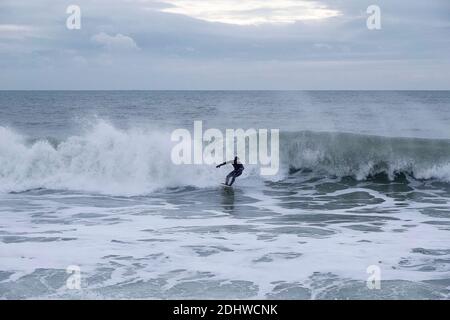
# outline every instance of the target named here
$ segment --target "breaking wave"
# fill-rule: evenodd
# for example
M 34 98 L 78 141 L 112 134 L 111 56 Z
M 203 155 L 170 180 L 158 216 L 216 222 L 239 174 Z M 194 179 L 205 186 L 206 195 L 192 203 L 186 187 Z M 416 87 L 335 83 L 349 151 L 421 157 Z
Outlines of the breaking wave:
M 450 182 L 450 140 L 436 139 L 402 138 L 395 138 L 342 133 L 295 132 L 297 133 L 285 133 L 281 140 L 280 147 L 284 164 L 289 167 L 291 171 L 301 169 L 309 169 L 318 173 L 331 175 L 340 177 L 349 176 L 362 180 L 378 174 L 386 174 L 390 179 L 394 179 L 397 174 L 408 174 L 417 179 L 435 179 Z
M 212 165 L 173 165 L 170 156 L 172 145 L 169 132 L 139 129 L 121 130 L 103 121 L 99 121 L 89 130 L 82 134 L 59 141 L 52 139 L 37 139 L 31 140 L 5 127 L 0 127 L 0 192 L 18 192 L 37 188 L 79 190 L 77 191 L 125 195 L 145 194 L 163 188 L 187 186 L 206 187 L 217 185 L 228 171 L 218 170 Z M 450 140 L 441 140 L 369 136 L 345 133 L 304 132 L 282 132 L 280 138 L 281 173 L 276 178 L 281 179 L 291 172 L 303 169 L 309 169 L 318 175 L 349 176 L 362 180 L 382 172 L 393 179 L 398 173 L 406 173 L 418 179 L 434 179 L 450 182 Z M 259 179 L 259 170 L 254 166 L 247 166 L 242 178 Z
M 35 139 L 31 141 L 9 129 L 0 126 L 0 192 L 18 192 L 37 188 L 58 189 L 64 189 L 122 195 L 134 195 L 148 193 L 160 188 L 193 185 L 200 187 L 204 187 L 212 184 L 211 177 L 220 174 L 209 166 L 192 166 L 184 165 L 176 166 L 172 164 L 170 156 L 171 149 L 170 134 L 158 131 L 142 130 L 120 130 L 105 122 L 100 121 L 84 134 L 77 136 L 72 136 L 62 141 L 57 142 L 53 139 Z

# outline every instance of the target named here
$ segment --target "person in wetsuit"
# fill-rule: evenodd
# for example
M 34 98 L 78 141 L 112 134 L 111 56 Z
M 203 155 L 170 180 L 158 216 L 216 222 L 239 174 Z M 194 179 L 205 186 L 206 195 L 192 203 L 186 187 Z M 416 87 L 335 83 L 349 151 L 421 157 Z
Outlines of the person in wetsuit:
M 219 168 L 224 165 L 227 164 L 231 163 L 233 166 L 234 170 L 227 175 L 225 185 L 232 186 L 235 180 L 235 178 L 241 175 L 244 169 L 244 167 L 242 163 L 240 162 L 238 157 L 237 156 L 232 160 L 227 162 L 223 162 L 223 163 L 216 166 L 216 168 Z M 231 180 L 229 184 L 229 182 L 230 178 Z

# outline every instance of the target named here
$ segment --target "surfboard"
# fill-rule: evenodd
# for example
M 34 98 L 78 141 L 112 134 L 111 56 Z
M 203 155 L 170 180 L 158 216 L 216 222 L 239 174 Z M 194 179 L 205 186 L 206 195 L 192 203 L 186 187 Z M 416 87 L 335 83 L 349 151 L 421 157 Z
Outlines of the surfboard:
M 229 186 L 223 183 L 220 184 L 225 188 L 229 188 L 232 189 L 232 186 Z

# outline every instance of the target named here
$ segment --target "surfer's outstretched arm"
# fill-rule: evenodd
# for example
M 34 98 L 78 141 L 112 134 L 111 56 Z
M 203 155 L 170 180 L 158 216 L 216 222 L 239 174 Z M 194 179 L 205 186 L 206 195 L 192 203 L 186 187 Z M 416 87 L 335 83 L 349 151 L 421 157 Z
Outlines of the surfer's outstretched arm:
M 220 168 L 221 166 L 234 162 L 232 161 L 228 161 L 224 162 L 216 166 L 216 168 Z
M 220 168 L 222 166 L 227 164 L 231 164 L 234 163 L 235 160 L 228 160 L 230 161 L 226 161 L 216 166 L 216 168 Z

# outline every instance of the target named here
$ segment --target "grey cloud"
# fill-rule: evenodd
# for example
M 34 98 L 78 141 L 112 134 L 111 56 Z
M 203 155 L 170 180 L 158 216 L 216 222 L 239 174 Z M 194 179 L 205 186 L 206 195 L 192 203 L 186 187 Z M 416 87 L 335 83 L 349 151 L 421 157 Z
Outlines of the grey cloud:
M 99 33 L 92 36 L 91 41 L 102 46 L 103 47 L 111 51 L 127 51 L 131 50 L 132 51 L 140 49 L 132 38 L 128 36 L 123 35 L 119 33 L 115 35 L 109 35 L 103 31 Z
M 339 10 L 343 15 L 319 21 L 301 21 L 285 25 L 242 26 L 208 22 L 184 15 L 159 12 L 166 5 L 156 1 L 129 1 L 119 0 L 77 1 L 82 11 L 82 30 L 66 30 L 65 25 L 67 3 L 54 0 L 4 0 L 0 5 L 0 25 L 25 26 L 31 31 L 20 33 L 0 28 L 0 65 L 4 71 L 0 77 L 0 88 L 39 87 L 43 85 L 39 79 L 46 77 L 58 87 L 57 79 L 69 71 L 74 73 L 67 88 L 89 88 L 91 80 L 96 87 L 114 87 L 120 82 L 124 87 L 172 89 L 183 88 L 230 88 L 239 84 L 243 89 L 258 86 L 269 88 L 291 87 L 302 88 L 332 89 L 341 86 L 352 88 L 361 87 L 418 88 L 421 81 L 424 87 L 450 87 L 450 75 L 441 74 L 448 67 L 450 47 L 450 25 L 449 21 L 450 3 L 446 0 L 438 0 L 427 3 L 419 0 L 403 1 L 377 0 L 382 10 L 382 31 L 369 31 L 366 27 L 366 9 L 373 1 L 348 0 L 320 1 L 333 10 Z M 99 77 L 107 64 L 110 77 Z M 367 77 L 368 65 L 376 76 Z M 127 79 L 126 83 L 113 79 L 117 78 Z

